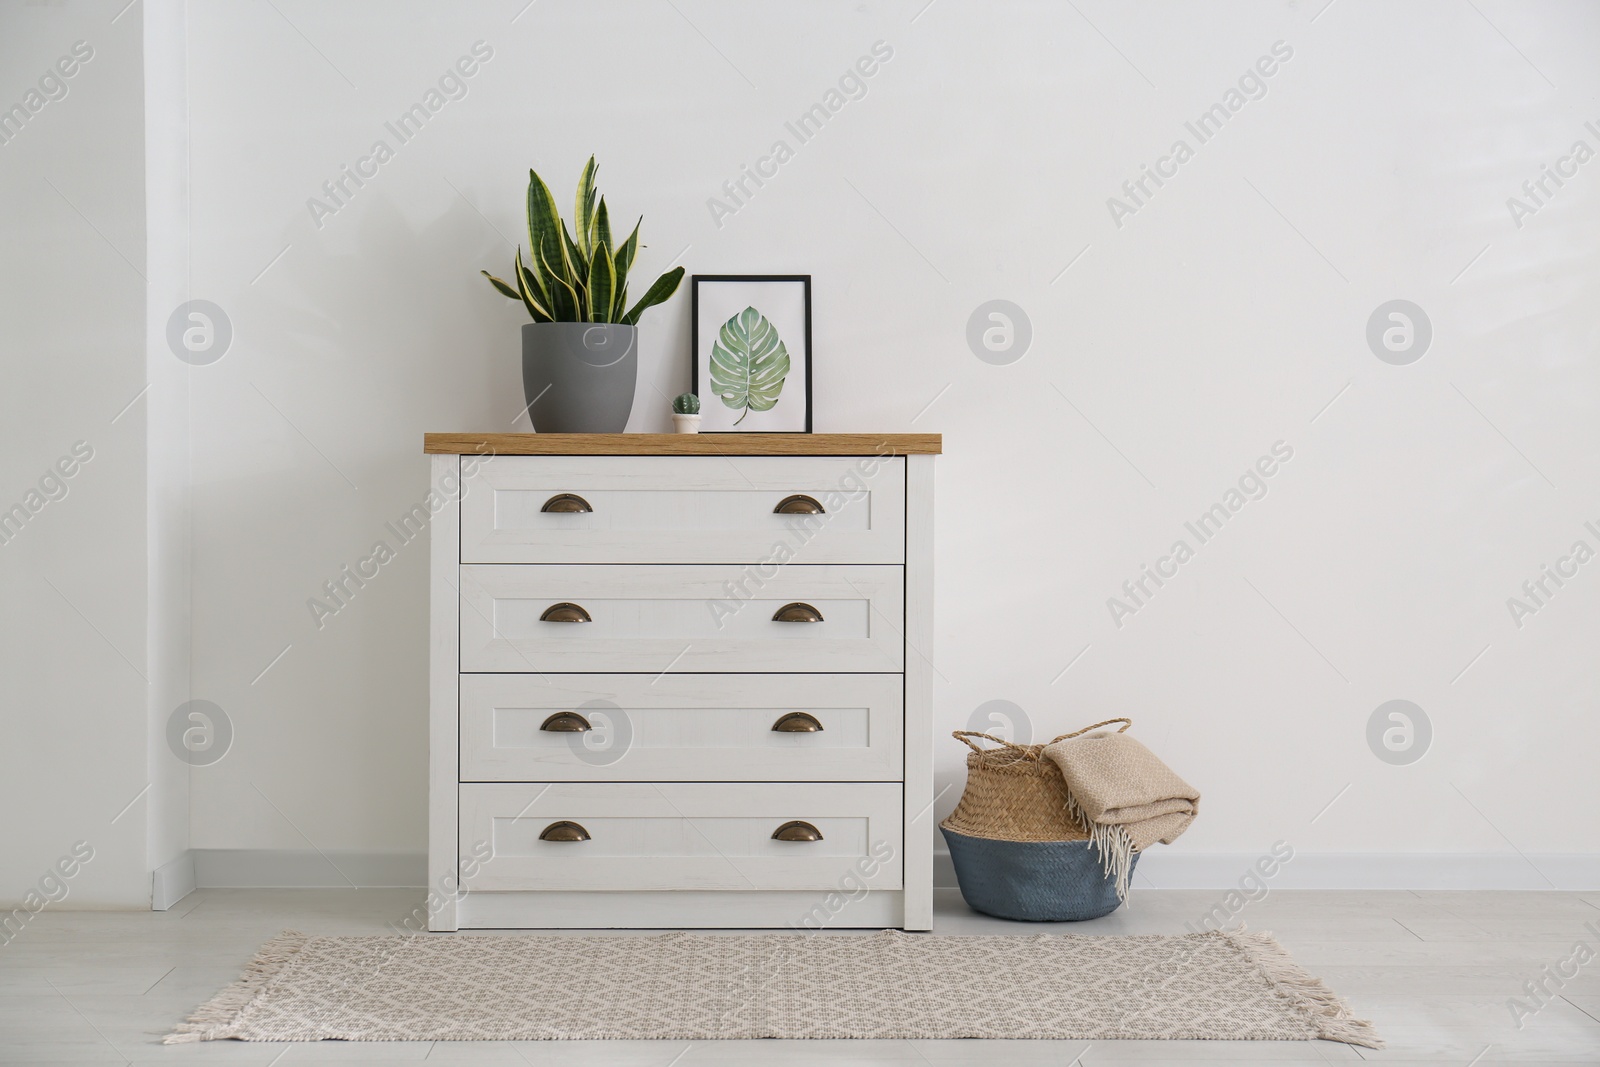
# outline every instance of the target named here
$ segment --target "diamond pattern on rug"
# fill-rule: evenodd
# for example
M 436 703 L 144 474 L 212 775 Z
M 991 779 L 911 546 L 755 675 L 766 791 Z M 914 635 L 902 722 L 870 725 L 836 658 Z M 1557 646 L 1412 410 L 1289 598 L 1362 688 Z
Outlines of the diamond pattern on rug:
M 1269 935 L 1239 932 L 1168 936 L 938 936 L 887 931 L 869 935 L 791 934 L 753 935 L 673 934 L 653 936 L 446 935 L 315 937 L 286 932 L 263 947 L 242 978 L 201 1008 L 167 1040 L 438 1040 L 951 1039 L 955 1038 L 1305 1040 L 1322 1038 L 1381 1048 L 1370 1023 L 1352 1018 L 1340 999 L 1297 965 Z

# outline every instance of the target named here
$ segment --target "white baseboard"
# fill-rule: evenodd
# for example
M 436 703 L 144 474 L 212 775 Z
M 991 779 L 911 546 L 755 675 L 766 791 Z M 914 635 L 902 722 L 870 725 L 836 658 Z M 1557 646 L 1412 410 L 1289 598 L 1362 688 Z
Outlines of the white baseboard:
M 1531 890 L 1600 891 L 1600 854 L 1430 853 L 1298 853 L 1280 866 L 1271 881 L 1274 889 L 1370 890 Z M 424 852 L 384 853 L 332 850 L 195 849 L 155 872 L 154 908 L 164 910 L 195 888 L 338 888 L 423 887 L 427 878 Z M 1225 889 L 1235 887 L 1260 857 L 1252 853 L 1192 853 L 1158 848 L 1140 857 L 1134 885 L 1160 889 Z M 948 851 L 934 854 L 934 885 L 948 889 L 957 885 Z
M 422 852 L 387 853 L 344 850 L 322 850 L 192 849 L 196 885 L 201 888 L 423 888 L 426 884 L 426 854 Z
M 1280 865 L 1270 882 L 1275 889 L 1366 890 L 1537 890 L 1600 891 L 1600 854 L 1435 853 L 1296 853 L 1292 859 Z M 1261 856 L 1254 853 L 1193 853 L 1157 848 L 1140 857 L 1134 878 L 1135 886 L 1162 889 L 1224 889 L 1236 887 Z M 952 887 L 957 885 L 949 854 L 939 850 L 934 857 L 936 887 Z
M 196 888 L 196 873 L 193 852 L 187 850 L 170 861 L 152 871 L 151 909 L 155 911 L 167 911 Z

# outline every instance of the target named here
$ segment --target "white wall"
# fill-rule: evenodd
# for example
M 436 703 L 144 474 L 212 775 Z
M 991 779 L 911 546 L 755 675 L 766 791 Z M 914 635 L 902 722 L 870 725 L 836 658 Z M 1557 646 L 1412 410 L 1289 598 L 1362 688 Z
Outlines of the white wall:
M 185 728 L 197 725 L 188 712 L 191 676 L 191 453 L 189 380 L 198 369 L 176 355 L 168 336 L 172 307 L 195 297 L 189 267 L 188 185 L 187 26 L 184 0 L 147 0 L 141 5 L 145 42 L 145 153 L 147 184 L 147 270 L 145 335 L 148 390 L 144 401 L 149 417 L 147 471 L 149 597 L 147 635 L 150 676 L 147 749 L 151 778 L 148 818 L 149 864 L 152 871 L 175 862 L 177 871 L 156 881 L 154 906 L 166 908 L 192 886 L 184 861 L 190 838 L 190 764 L 172 744 L 170 725 L 175 716 Z
M 142 49 L 139 15 L 118 15 L 122 2 L 0 6 L 0 108 L 24 103 L 64 56 L 72 77 L 47 80 L 36 112 L 0 146 L 0 200 L 6 204 L 5 242 L 0 254 L 0 339 L 6 386 L 0 390 L 0 509 L 41 505 L 19 530 L 8 526 L 0 544 L 0 723 L 0 803 L 7 815 L 0 861 L 0 901 L 7 910 L 26 900 L 79 841 L 94 854 L 70 879 L 42 886 L 58 907 L 149 905 L 147 730 L 146 420 L 144 360 L 144 225 Z M 71 477 L 39 483 L 77 444 L 87 463 L 67 462 Z
M 476 275 L 508 265 L 530 164 L 565 197 L 591 151 L 616 214 L 646 216 L 640 269 L 814 274 L 817 430 L 940 430 L 938 728 L 949 731 L 993 699 L 1022 707 L 1039 738 L 1117 713 L 1206 794 L 1202 817 L 1170 855 L 1254 854 L 1285 838 L 1301 853 L 1467 853 L 1519 868 L 1538 886 L 1555 860 L 1600 854 L 1593 795 L 1600 563 L 1587 565 L 1519 628 L 1505 602 L 1600 521 L 1596 279 L 1600 162 L 1587 163 L 1519 226 L 1506 201 L 1581 138 L 1598 151 L 1600 10 L 1583 3 L 1233 3 L 1203 7 L 933 2 L 782 5 L 708 3 L 330 5 L 286 0 L 195 5 L 189 27 L 191 292 L 225 308 L 234 339 L 221 361 L 192 370 L 194 694 L 224 707 L 236 736 L 224 761 L 192 772 L 195 847 L 419 853 L 424 843 L 426 553 L 412 546 L 319 631 L 305 602 L 426 492 L 423 431 L 507 428 L 519 404 L 517 311 Z M 1295 450 L 1267 487 L 1120 628 L 1106 603 L 1185 530 L 1279 440 Z M 478 40 L 494 57 L 335 214 L 315 223 L 306 202 L 354 162 Z M 666 398 L 687 387 L 687 293 L 647 316 L 635 430 L 666 429 Z M 1425 758 L 1405 767 L 1382 762 L 1365 739 L 1373 709 L 1399 697 L 1425 708 L 1435 734 Z M 1394 298 L 1416 302 L 1433 323 L 1431 348 L 1409 366 L 1380 362 L 1365 339 L 1368 316 Z M 980 362 L 965 340 L 969 315 L 991 299 L 1014 301 L 1032 321 L 1032 347 L 1009 366 Z M 894 55 L 809 144 L 784 129 L 880 40 Z M 1294 52 L 1208 144 L 1184 129 L 1281 40 Z M 776 176 L 719 226 L 707 201 L 781 137 L 797 150 Z M 1118 226 L 1106 202 L 1182 137 L 1195 155 Z M 4 460 L 17 491 L 59 445 L 29 432 L 27 457 Z M 940 817 L 959 795 L 961 747 L 939 743 Z M 42 627 L 9 621 L 28 670 L 37 670 Z M 36 284 L 26 293 L 76 311 L 83 296 Z M 121 385 L 75 373 L 71 393 Z M 10 148 L 0 148 L 6 183 L 21 181 Z
M 195 266 L 237 325 L 235 348 L 196 383 L 196 693 L 224 704 L 239 729 L 229 761 L 196 778 L 195 843 L 203 847 L 417 850 L 423 842 L 425 554 L 412 548 L 319 633 L 304 601 L 425 491 L 424 430 L 504 428 L 519 403 L 517 313 L 475 274 L 507 265 L 529 164 L 565 195 L 591 151 L 618 215 L 645 214 L 644 270 L 662 270 L 680 249 L 691 272 L 811 272 L 815 279 L 817 430 L 942 430 L 940 474 L 938 728 L 958 728 L 986 700 L 1015 701 L 1043 737 L 1118 712 L 1207 795 L 1183 850 L 1252 853 L 1283 837 L 1302 851 L 1600 852 L 1592 790 L 1600 563 L 1517 629 L 1504 601 L 1600 518 L 1595 303 L 1580 296 L 1595 278 L 1600 162 L 1590 164 L 1519 230 L 1504 201 L 1585 132 L 1599 82 L 1600 12 L 1583 3 L 1485 4 L 1237 3 L 1190 11 L 1163 6 L 935 3 L 801 5 L 505 3 L 367 9 L 300 3 L 208 6 L 193 21 Z M 1105 602 L 1280 439 L 1295 453 L 1251 504 L 1137 615 L 1115 626 Z M 315 226 L 306 202 L 479 39 L 494 57 L 345 207 Z M 895 50 L 868 87 L 720 228 L 706 202 L 759 155 L 879 39 Z M 664 396 L 687 387 L 687 297 L 648 317 L 635 431 L 666 427 Z M 1411 767 L 1381 763 L 1364 740 L 1368 715 L 1392 697 L 1416 701 L 1434 723 L 1432 752 Z M 1394 297 L 1420 303 L 1436 331 L 1429 353 L 1409 367 L 1380 363 L 1363 339 L 1368 314 Z M 1032 320 L 1033 347 L 1012 366 L 981 363 L 963 339 L 969 313 L 994 297 L 1015 301 Z M 1210 144 L 1183 129 L 1280 40 L 1294 53 Z M 1106 200 L 1182 136 L 1198 151 L 1119 229 Z M 960 746 L 939 743 L 939 783 L 960 782 Z

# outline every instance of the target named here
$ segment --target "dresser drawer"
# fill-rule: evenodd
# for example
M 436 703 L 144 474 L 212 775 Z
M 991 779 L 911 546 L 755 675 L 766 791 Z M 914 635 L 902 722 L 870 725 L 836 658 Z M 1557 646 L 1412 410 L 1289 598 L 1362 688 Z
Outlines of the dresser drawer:
M 766 568 L 697 565 L 622 566 L 467 565 L 460 568 L 460 669 L 465 672 L 828 672 L 897 672 L 903 668 L 903 568 L 895 566 L 791 566 Z M 774 616 L 794 604 L 788 615 L 806 617 L 810 608 L 822 621 L 776 621 Z M 589 621 L 555 621 L 562 616 Z
M 460 771 L 461 781 L 898 781 L 902 779 L 903 679 L 901 675 L 757 674 L 673 674 L 657 677 L 647 674 L 576 675 L 472 674 L 461 676 Z
M 905 487 L 904 460 L 898 457 L 500 457 L 484 462 L 468 486 L 461 507 L 461 561 L 467 563 L 753 563 L 794 559 L 808 563 L 901 563 L 904 559 Z M 795 495 L 810 498 L 786 505 L 791 508 L 821 508 L 819 515 L 776 511 Z
M 872 890 L 901 888 L 902 789 L 892 784 L 529 783 L 525 784 L 464 784 L 459 787 L 459 840 L 465 890 L 792 890 L 837 889 L 851 875 Z M 775 840 L 773 832 L 798 819 L 818 831 L 821 840 Z M 576 824 L 581 830 L 563 829 L 582 840 L 544 840 L 558 823 Z

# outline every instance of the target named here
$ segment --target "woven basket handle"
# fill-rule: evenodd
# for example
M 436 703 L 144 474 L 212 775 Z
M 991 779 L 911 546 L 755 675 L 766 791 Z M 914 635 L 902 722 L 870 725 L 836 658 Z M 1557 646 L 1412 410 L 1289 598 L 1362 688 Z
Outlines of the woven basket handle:
M 971 731 L 955 731 L 951 734 L 955 739 L 960 740 L 975 752 L 982 753 L 989 750 L 983 749 L 969 739 L 976 737 L 992 741 L 1001 746 L 1027 754 L 1025 746 L 1018 745 L 987 733 Z
M 1125 717 L 1119 717 L 1100 722 L 1071 733 L 1059 736 L 1047 744 L 1054 744 L 1064 740 L 1076 737 L 1105 726 L 1120 722 L 1124 724 L 1117 733 L 1125 732 L 1132 726 L 1132 720 Z
M 1006 748 L 1014 750 L 1030 758 L 1038 758 L 1030 752 L 1028 747 L 1016 744 L 991 734 L 972 731 L 955 731 L 951 734 L 955 739 L 960 740 L 975 752 L 981 753 L 987 751 L 973 742 L 970 738 L 983 738 Z M 1071 733 L 1059 736 L 1047 744 L 1052 744 L 1081 735 L 1108 725 L 1119 722 L 1124 724 L 1118 732 L 1125 732 L 1132 724 L 1132 720 L 1125 717 L 1119 717 L 1100 722 Z

